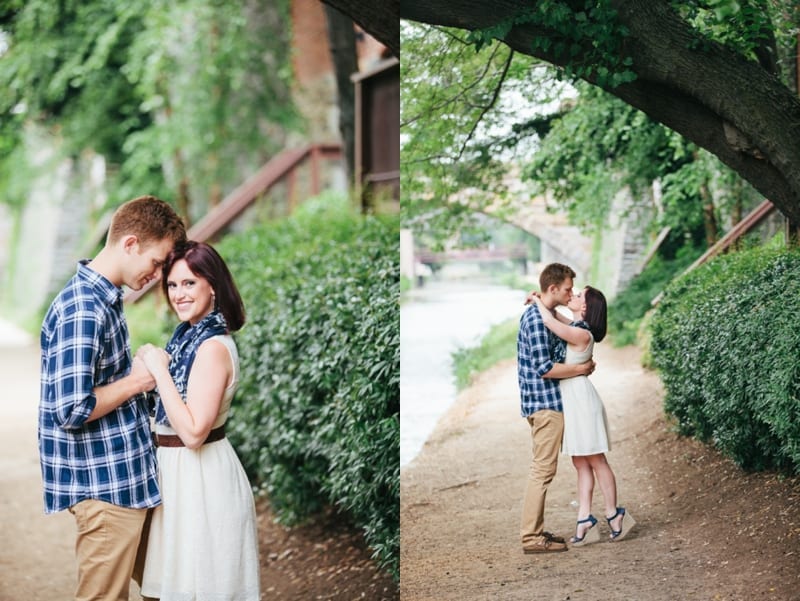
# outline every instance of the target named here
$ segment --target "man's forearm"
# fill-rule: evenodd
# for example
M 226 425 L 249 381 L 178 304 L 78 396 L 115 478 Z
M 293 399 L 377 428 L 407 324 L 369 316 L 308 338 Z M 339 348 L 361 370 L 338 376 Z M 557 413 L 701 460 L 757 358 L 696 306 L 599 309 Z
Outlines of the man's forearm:
M 129 375 L 118 380 L 110 384 L 94 388 L 96 403 L 94 408 L 86 421 L 89 422 L 104 416 L 112 411 L 135 395 L 147 391 L 146 383 L 133 375 Z
M 570 378 L 582 375 L 587 375 L 588 371 L 585 363 L 577 364 L 572 364 L 554 363 L 552 369 L 546 373 L 542 375 L 542 378 L 553 379 L 563 379 Z

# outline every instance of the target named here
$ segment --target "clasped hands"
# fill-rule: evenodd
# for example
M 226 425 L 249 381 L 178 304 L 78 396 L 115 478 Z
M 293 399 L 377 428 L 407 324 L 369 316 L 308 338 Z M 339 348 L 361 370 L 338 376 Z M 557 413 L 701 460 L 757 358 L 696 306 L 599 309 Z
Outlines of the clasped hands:
M 159 369 L 164 369 L 169 367 L 170 356 L 164 349 L 148 343 L 140 347 L 134 356 L 131 371 L 131 375 L 135 376 L 141 379 L 144 390 L 151 390 L 156 387 L 155 375 Z
M 153 373 L 162 367 L 168 367 L 170 359 L 170 355 L 163 349 L 152 344 L 147 343 L 141 346 L 136 352 L 135 359 L 140 359 L 151 373 Z

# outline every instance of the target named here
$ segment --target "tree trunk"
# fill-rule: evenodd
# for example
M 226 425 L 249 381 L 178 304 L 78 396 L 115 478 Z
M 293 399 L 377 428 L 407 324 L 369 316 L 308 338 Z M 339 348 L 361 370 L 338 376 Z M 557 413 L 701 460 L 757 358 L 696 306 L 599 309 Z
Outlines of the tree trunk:
M 703 203 L 704 228 L 707 247 L 711 247 L 717 242 L 719 238 L 715 207 L 713 200 L 706 184 L 703 184 L 700 188 L 700 193 Z
M 358 72 L 358 67 L 353 19 L 333 7 L 326 5 L 325 9 L 328 27 L 328 39 L 336 75 L 339 112 L 339 127 L 343 142 L 348 182 L 353 185 L 355 153 L 355 93 L 354 84 L 350 79 L 352 74 Z
M 192 224 L 190 210 L 189 185 L 186 176 L 182 176 L 179 182 L 178 186 L 176 202 L 178 204 L 176 208 L 179 215 L 183 217 L 185 227 L 188 231 Z
M 748 181 L 786 216 L 800 224 L 800 99 L 778 79 L 755 62 L 745 60 L 737 54 L 700 36 L 671 9 L 668 0 L 611 0 L 620 21 L 631 32 L 624 45 L 624 52 L 634 60 L 631 69 L 638 75 L 635 81 L 607 90 L 712 153 Z M 484 29 L 520 14 L 530 6 L 530 0 L 500 0 L 489 3 L 478 0 L 401 0 L 400 17 L 430 24 L 457 27 L 468 30 Z M 565 66 L 566 61 L 554 54 L 552 44 L 545 50 L 531 42 L 538 37 L 553 37 L 553 32 L 537 25 L 523 24 L 513 27 L 502 41 L 516 51 L 539 58 L 558 66 Z
M 785 218 L 784 230 L 786 245 L 792 248 L 797 248 L 800 244 L 800 223 L 794 222 L 789 217 Z
M 398 0 L 390 0 L 379 2 L 372 0 L 322 0 L 326 4 L 349 16 L 366 31 L 380 42 L 387 46 L 395 57 L 400 58 L 399 22 L 398 13 Z

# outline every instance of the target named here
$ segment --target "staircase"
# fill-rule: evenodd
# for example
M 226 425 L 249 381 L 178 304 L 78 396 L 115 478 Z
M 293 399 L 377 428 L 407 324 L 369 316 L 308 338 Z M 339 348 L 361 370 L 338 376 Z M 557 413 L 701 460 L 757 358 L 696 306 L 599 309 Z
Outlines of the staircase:
M 314 196 L 322 192 L 322 161 L 327 160 L 342 160 L 341 144 L 330 144 L 312 144 L 301 148 L 286 150 L 275 156 L 251 177 L 233 191 L 218 205 L 212 209 L 188 230 L 187 237 L 192 240 L 206 242 L 216 239 L 248 209 L 278 183 L 285 183 L 290 211 L 297 205 L 298 171 L 308 165 L 310 172 L 309 181 L 310 185 L 309 196 Z M 135 303 L 156 285 L 158 281 L 154 281 L 137 291 L 129 291 L 124 298 L 124 302 Z

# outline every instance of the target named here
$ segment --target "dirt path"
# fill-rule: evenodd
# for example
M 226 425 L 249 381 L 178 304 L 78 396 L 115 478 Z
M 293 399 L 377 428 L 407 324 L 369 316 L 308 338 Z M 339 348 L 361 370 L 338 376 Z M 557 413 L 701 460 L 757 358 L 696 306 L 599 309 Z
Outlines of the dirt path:
M 0 601 L 15 601 L 23 599 L 34 601 L 50 601 L 69 598 L 73 590 L 76 572 L 73 547 L 75 532 L 74 520 L 66 511 L 52 516 L 44 516 L 37 446 L 38 366 L 38 350 L 31 340 L 13 332 L 6 332 L 0 339 L 0 371 L 3 387 L 0 396 L 0 530 L 3 542 L 0 546 Z
M 525 556 L 521 551 L 518 532 L 522 497 L 531 456 L 529 427 L 519 415 L 515 362 L 506 362 L 484 373 L 445 415 L 419 456 L 401 471 L 401 597 L 402 601 L 493 600 L 560 601 L 793 600 L 800 600 L 800 478 L 780 479 L 771 474 L 745 474 L 707 447 L 673 434 L 661 414 L 663 392 L 657 376 L 641 368 L 637 348 L 614 349 L 603 343 L 596 350 L 598 369 L 592 378 L 606 404 L 612 431 L 613 450 L 607 456 L 617 476 L 620 503 L 630 510 L 639 524 L 624 541 L 614 544 L 603 542 L 547 556 Z M 568 458 L 562 456 L 547 498 L 546 528 L 567 537 L 574 529 L 576 491 L 574 470 Z M 603 514 L 601 492 L 596 488 L 594 514 Z

